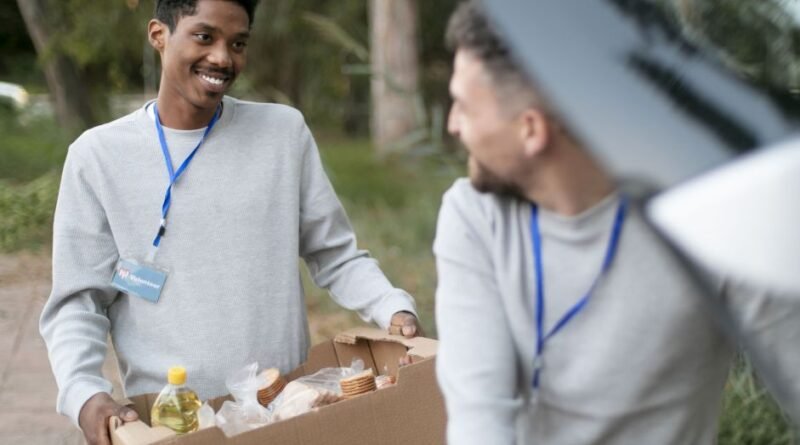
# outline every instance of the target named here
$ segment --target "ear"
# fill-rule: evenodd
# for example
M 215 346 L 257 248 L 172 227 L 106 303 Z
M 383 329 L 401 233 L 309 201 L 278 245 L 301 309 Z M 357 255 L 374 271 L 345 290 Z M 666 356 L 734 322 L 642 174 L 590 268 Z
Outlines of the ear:
M 148 24 L 148 38 L 149 42 L 153 48 L 162 53 L 165 47 L 166 41 L 169 36 L 169 29 L 166 24 L 156 19 L 151 19 Z
M 548 118 L 544 113 L 537 109 L 533 108 L 527 108 L 520 116 L 520 134 L 524 149 L 524 153 L 526 157 L 532 157 L 544 151 L 550 141 L 550 130 Z

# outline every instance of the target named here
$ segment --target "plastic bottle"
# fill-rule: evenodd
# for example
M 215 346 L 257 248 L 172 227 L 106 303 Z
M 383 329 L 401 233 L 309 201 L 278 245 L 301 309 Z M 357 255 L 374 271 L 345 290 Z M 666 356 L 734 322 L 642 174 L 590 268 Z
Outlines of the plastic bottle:
M 197 413 L 202 404 L 196 393 L 185 385 L 186 379 L 186 372 L 185 368 L 177 366 L 168 369 L 168 383 L 160 393 L 152 407 L 151 414 L 151 426 L 161 425 L 171 429 L 180 435 L 197 430 L 199 425 Z

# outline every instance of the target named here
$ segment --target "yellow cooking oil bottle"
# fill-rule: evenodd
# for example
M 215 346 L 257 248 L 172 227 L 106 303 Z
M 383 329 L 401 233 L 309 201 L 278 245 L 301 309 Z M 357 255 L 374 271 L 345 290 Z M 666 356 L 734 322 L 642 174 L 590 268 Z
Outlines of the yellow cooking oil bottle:
M 202 404 L 196 393 L 185 385 L 186 381 L 186 368 L 175 366 L 168 369 L 168 383 L 160 393 L 153 405 L 151 412 L 151 426 L 166 426 L 179 434 L 185 434 L 197 430 L 199 425 L 197 413 Z

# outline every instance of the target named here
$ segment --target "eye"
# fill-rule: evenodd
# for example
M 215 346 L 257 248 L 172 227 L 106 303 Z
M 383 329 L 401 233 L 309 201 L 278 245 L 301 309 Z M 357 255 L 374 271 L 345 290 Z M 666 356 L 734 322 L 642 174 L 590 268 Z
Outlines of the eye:
M 194 35 L 195 39 L 196 39 L 201 42 L 210 42 L 211 40 L 211 35 L 206 33 L 195 33 Z
M 233 47 L 235 50 L 242 51 L 247 47 L 247 42 L 245 41 L 238 41 L 233 43 Z

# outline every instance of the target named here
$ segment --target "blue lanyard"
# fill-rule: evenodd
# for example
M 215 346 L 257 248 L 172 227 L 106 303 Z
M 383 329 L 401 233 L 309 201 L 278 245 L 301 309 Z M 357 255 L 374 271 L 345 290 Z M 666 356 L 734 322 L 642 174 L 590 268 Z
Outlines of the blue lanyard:
M 544 333 L 544 312 L 545 308 L 544 295 L 544 283 L 541 246 L 541 237 L 538 222 L 538 210 L 536 204 L 532 205 L 531 231 L 537 281 L 536 298 L 536 331 L 537 335 L 536 354 L 534 358 L 534 372 L 532 384 L 535 389 L 539 387 L 539 376 L 542 364 L 542 355 L 546 342 L 557 333 L 585 307 L 598 283 L 609 268 L 614 258 L 625 216 L 627 201 L 623 195 L 620 200 L 606 253 L 600 273 L 595 279 L 586 294 L 570 309 L 564 315 L 548 333 Z
M 218 120 L 220 113 L 220 107 L 216 110 L 203 135 L 197 145 L 182 163 L 177 170 L 174 170 L 173 164 L 164 133 L 156 104 L 154 104 L 155 123 L 162 151 L 165 161 L 170 181 L 167 188 L 162 206 L 162 216 L 158 232 L 153 242 L 153 247 L 158 248 L 162 237 L 164 236 L 166 228 L 166 219 L 171 203 L 171 192 L 174 185 L 186 169 L 210 132 Z

